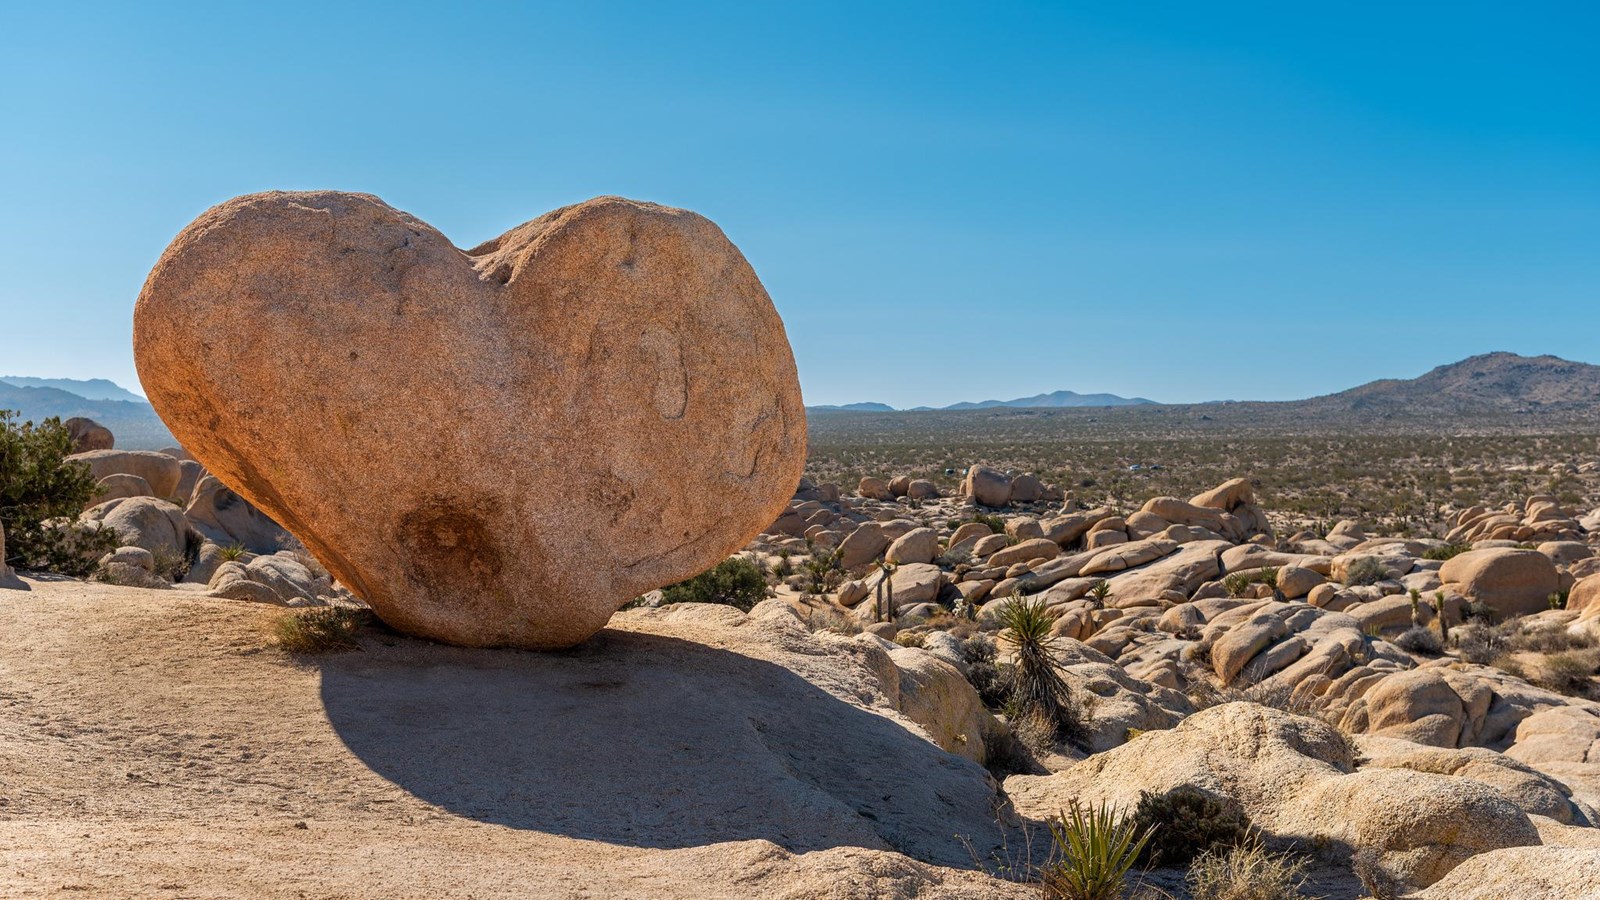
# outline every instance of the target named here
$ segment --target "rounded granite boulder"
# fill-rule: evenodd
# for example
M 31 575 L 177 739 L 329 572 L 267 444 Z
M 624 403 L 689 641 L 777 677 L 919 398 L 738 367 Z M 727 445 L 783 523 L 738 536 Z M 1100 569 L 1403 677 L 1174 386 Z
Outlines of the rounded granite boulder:
M 134 355 L 150 400 L 182 445 L 215 476 L 288 529 L 341 581 L 398 630 L 461 645 L 559 648 L 585 641 L 631 598 L 703 571 L 742 546 L 783 510 L 799 479 L 805 456 L 805 420 L 793 358 L 780 318 L 748 262 L 713 223 L 691 212 L 609 196 L 550 212 L 470 251 L 457 249 L 436 229 L 368 194 L 271 192 L 240 197 L 210 209 L 177 236 L 149 276 L 135 309 Z

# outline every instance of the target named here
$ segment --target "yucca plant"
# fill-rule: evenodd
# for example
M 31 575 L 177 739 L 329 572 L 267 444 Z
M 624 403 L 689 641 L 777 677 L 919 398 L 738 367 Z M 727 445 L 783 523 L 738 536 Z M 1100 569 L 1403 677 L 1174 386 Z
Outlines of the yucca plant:
M 1087 592 L 1092 599 L 1092 606 L 1097 609 L 1104 608 L 1104 607 L 1112 592 L 1108 581 L 1104 579 L 1100 579 L 1095 582 Z
M 1449 642 L 1448 624 L 1446 616 L 1446 597 L 1443 591 L 1437 591 L 1434 596 L 1434 607 L 1438 622 L 1440 640 L 1442 645 L 1448 646 Z
M 1153 831 L 1153 827 L 1139 831 L 1132 818 L 1106 803 L 1087 807 L 1073 800 L 1068 810 L 1049 823 L 1049 829 L 1059 858 L 1044 867 L 1040 876 L 1045 896 L 1051 900 L 1119 900 L 1123 892 L 1127 872 L 1142 852 Z
M 1074 737 L 1080 729 L 1076 711 L 1071 701 L 1070 689 L 1050 655 L 1050 648 L 1054 640 L 1051 630 L 1054 623 L 1042 595 L 1027 597 L 1013 597 L 1002 609 L 999 618 L 1004 638 L 1016 647 L 1016 657 L 1009 713 L 1014 720 L 1035 714 L 1055 723 L 1058 737 Z

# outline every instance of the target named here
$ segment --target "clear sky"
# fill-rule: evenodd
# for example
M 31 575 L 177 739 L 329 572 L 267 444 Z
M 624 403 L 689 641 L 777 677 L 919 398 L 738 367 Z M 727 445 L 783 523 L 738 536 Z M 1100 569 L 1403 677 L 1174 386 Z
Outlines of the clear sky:
M 752 261 L 785 319 L 810 404 L 876 400 L 906 407 L 1071 389 L 1178 400 L 1301 398 L 1498 349 L 1600 362 L 1600 18 L 1594 3 L 1132 3 L 585 3 L 476 5 L 457 3 L 0 3 L 0 374 L 112 378 L 132 388 L 131 306 L 146 273 L 172 236 L 211 203 L 264 188 L 372 191 L 469 246 L 554 207 L 608 192 L 692 208 L 716 220 Z

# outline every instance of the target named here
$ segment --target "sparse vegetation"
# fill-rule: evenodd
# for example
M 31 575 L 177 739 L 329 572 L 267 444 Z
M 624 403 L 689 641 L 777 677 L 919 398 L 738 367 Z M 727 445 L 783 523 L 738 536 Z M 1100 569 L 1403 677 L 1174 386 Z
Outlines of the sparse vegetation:
M 728 605 L 747 612 L 768 595 L 768 588 L 765 576 L 759 565 L 746 557 L 729 557 L 706 572 L 662 589 L 662 603 L 718 603 Z
M 96 494 L 96 482 L 87 465 L 65 460 L 73 451 L 72 438 L 59 419 L 51 418 L 40 423 L 16 422 L 14 413 L 0 409 L 0 526 L 5 530 L 5 563 L 19 568 L 43 570 L 81 577 L 92 573 L 99 558 L 119 545 L 116 534 L 110 531 L 76 525 L 75 519 Z
M 247 554 L 247 550 L 242 544 L 234 544 L 222 545 L 219 549 L 219 556 L 224 561 L 237 561 Z
M 1214 849 L 1226 849 L 1242 845 L 1251 836 L 1251 824 L 1243 809 L 1235 800 L 1214 796 L 1192 785 L 1183 785 L 1162 794 L 1143 791 L 1133 816 L 1136 828 L 1151 835 L 1140 858 L 1140 863 L 1154 867 L 1187 865 L 1198 855 Z
M 1286 854 L 1270 853 L 1258 839 L 1234 847 L 1214 849 L 1202 854 L 1191 868 L 1186 879 L 1194 900 L 1299 900 L 1305 896 L 1302 892 L 1307 880 L 1308 860 Z
M 1375 557 L 1360 557 L 1346 568 L 1345 584 L 1352 586 L 1364 586 L 1376 584 L 1389 576 L 1382 565 Z
M 1443 651 L 1443 643 L 1437 633 L 1425 627 L 1413 625 L 1392 642 L 1397 646 L 1411 653 L 1428 656 L 1440 656 Z
M 980 523 L 986 526 L 995 534 L 1005 534 L 1005 522 L 1004 518 L 998 515 L 989 513 L 977 512 L 972 517 L 970 521 Z
M 1427 560 L 1446 561 L 1472 549 L 1469 544 L 1447 544 L 1442 546 L 1430 548 L 1424 552 L 1423 558 Z
M 1083 726 L 1081 716 L 1067 684 L 1050 655 L 1052 620 L 1042 597 L 1016 597 L 1004 606 L 1000 616 L 1003 636 L 1015 645 L 1016 661 L 1012 677 L 1012 691 L 1006 711 L 1014 719 L 1029 715 L 1039 715 L 1056 724 L 1056 737 L 1073 742 L 1082 740 Z
M 274 636 L 279 647 L 290 653 L 307 655 L 359 649 L 355 637 L 360 628 L 370 620 L 370 613 L 365 610 L 344 606 L 325 606 L 293 611 L 278 618 L 274 624 Z
M 1150 836 L 1149 830 L 1139 831 L 1133 819 L 1107 804 L 1085 806 L 1074 801 L 1068 810 L 1048 824 L 1058 858 L 1043 868 L 1041 880 L 1046 900 L 1120 900 L 1125 886 L 1126 873 L 1138 858 Z

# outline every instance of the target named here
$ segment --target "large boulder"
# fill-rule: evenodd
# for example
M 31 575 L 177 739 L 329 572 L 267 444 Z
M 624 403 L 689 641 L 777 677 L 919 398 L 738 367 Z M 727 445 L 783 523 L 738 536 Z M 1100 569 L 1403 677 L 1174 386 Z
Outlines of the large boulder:
M 1600 850 L 1544 846 L 1516 846 L 1490 851 L 1467 859 L 1425 890 L 1414 895 L 1415 900 L 1505 900 L 1512 897 L 1521 900 L 1590 900 L 1597 896 L 1596 885 L 1600 885 Z
M 893 564 L 918 563 L 930 563 L 939 555 L 939 545 L 937 532 L 930 528 L 919 527 L 905 533 L 891 543 L 885 554 L 885 560 Z
M 1447 560 L 1440 569 L 1439 576 L 1446 586 L 1469 599 L 1485 603 L 1502 616 L 1535 613 L 1549 608 L 1549 596 L 1560 589 L 1560 575 L 1549 557 L 1535 550 L 1497 547 L 1465 552 Z
M 97 483 L 111 475 L 124 474 L 138 476 L 146 482 L 157 497 L 165 498 L 174 497 L 181 477 L 180 461 L 160 452 L 102 449 L 78 453 L 67 457 L 68 461 L 86 463 Z
M 80 521 L 87 524 L 94 523 L 115 530 L 122 546 L 139 547 L 159 557 L 174 560 L 187 556 L 191 547 L 190 529 L 183 510 L 172 504 L 154 497 L 131 497 L 102 503 L 84 512 L 80 517 Z
M 1473 855 L 1497 849 L 1540 844 L 1539 834 L 1525 813 L 1491 786 L 1473 780 L 1406 769 L 1373 768 L 1312 784 L 1285 806 L 1273 826 L 1276 835 L 1342 850 L 1371 853 L 1390 880 L 1416 887 L 1431 885 Z
M 190 524 L 207 539 L 222 546 L 239 546 L 252 553 L 269 554 L 288 548 L 297 543 L 289 533 L 237 493 L 228 488 L 213 476 L 204 476 L 196 485 L 185 512 Z
M 114 448 L 115 441 L 113 433 L 107 428 L 94 420 L 84 417 L 70 417 L 62 423 L 67 430 L 72 441 L 75 453 L 99 450 L 109 450 Z
M 962 484 L 962 493 L 971 498 L 979 505 L 990 507 L 1005 507 L 1011 502 L 1012 488 L 1011 479 L 1003 473 L 987 466 L 973 465 L 968 470 Z
M 172 242 L 145 283 L 134 313 L 135 360 L 151 401 L 180 442 L 209 471 L 295 535 L 338 578 L 398 630 L 464 645 L 557 648 L 583 642 L 632 598 L 703 571 L 743 546 L 787 506 L 805 459 L 805 419 L 795 367 L 781 321 L 750 265 L 712 222 L 690 212 L 610 196 L 553 211 L 465 253 L 430 226 L 366 194 L 273 192 L 236 198 L 207 211 Z

